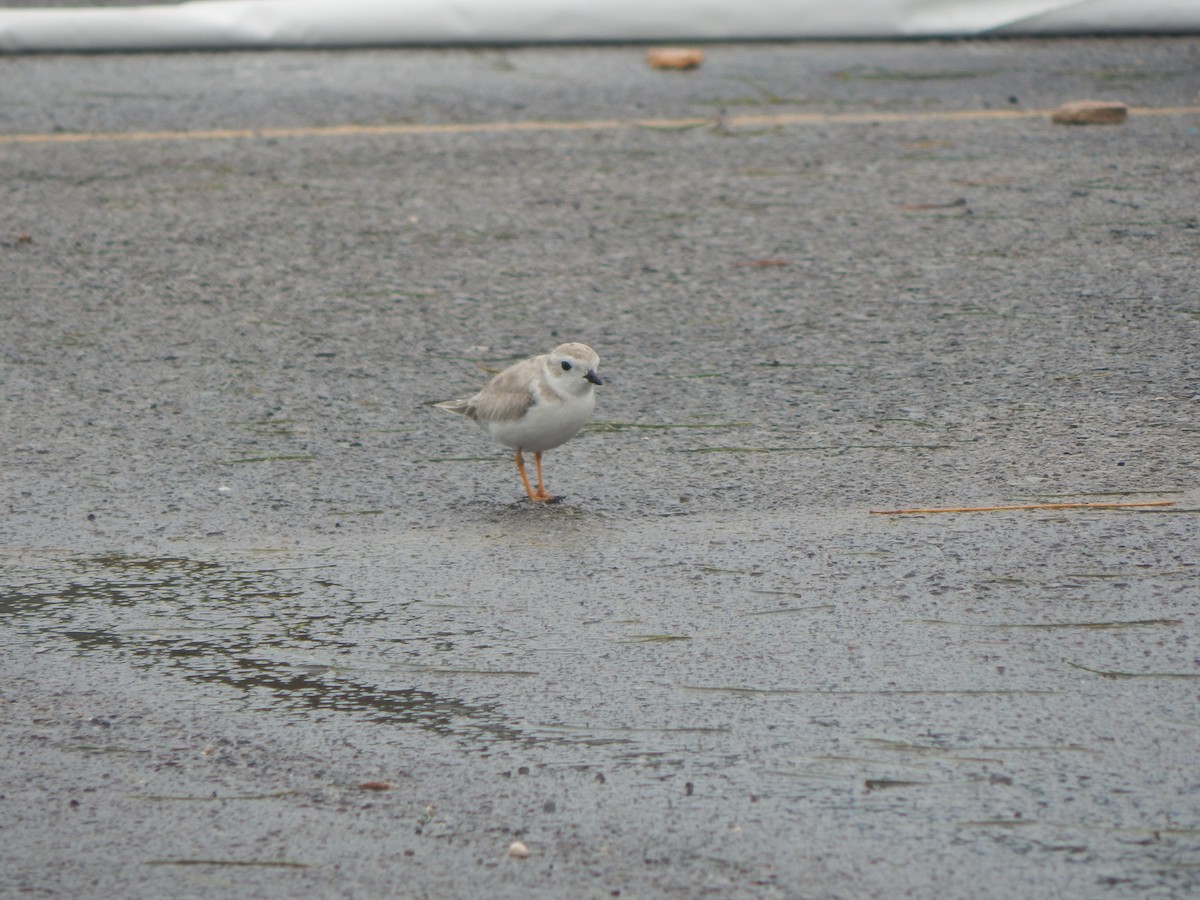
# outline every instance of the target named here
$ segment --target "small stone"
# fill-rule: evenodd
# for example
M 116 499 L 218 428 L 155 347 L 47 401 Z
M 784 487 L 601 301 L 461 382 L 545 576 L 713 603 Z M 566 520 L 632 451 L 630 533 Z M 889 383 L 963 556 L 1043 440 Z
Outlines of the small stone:
M 362 790 L 382 792 L 391 790 L 393 786 L 392 782 L 374 780 L 372 781 L 365 781 L 359 784 L 359 788 Z
M 1055 124 L 1078 125 L 1105 124 L 1113 125 L 1125 122 L 1128 114 L 1128 109 L 1125 103 L 1117 101 L 1084 100 L 1065 103 L 1052 113 L 1051 119 Z
M 650 49 L 646 55 L 646 61 L 652 68 L 661 69 L 686 70 L 699 67 L 704 62 L 704 52 L 698 49 L 668 48 Z
M 529 849 L 523 842 L 516 840 L 511 843 L 508 849 L 508 854 L 511 858 L 518 859 L 524 859 L 529 857 L 530 853 Z

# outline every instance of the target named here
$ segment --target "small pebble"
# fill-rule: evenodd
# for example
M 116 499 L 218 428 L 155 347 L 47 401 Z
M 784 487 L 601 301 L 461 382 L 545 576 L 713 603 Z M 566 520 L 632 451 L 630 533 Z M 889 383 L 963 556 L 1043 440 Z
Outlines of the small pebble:
M 393 787 L 392 783 L 385 781 L 366 781 L 359 784 L 360 790 L 377 791 L 390 791 Z
M 1083 100 L 1065 103 L 1052 113 L 1051 119 L 1055 124 L 1078 125 L 1105 124 L 1120 124 L 1126 121 L 1129 109 L 1124 103 L 1116 101 Z
M 508 850 L 508 854 L 511 858 L 518 859 L 524 859 L 529 857 L 530 852 L 527 846 L 522 842 L 518 840 L 512 842 Z
M 699 67 L 704 62 L 704 53 L 698 49 L 666 48 L 650 49 L 646 55 L 646 61 L 652 68 L 661 69 L 686 70 Z

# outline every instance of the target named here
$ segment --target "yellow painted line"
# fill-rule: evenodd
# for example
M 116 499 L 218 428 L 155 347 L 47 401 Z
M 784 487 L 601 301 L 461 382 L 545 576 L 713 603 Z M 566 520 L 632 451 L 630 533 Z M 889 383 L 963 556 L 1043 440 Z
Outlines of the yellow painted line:
M 174 131 L 70 132 L 0 135 L 0 144 L 56 144 L 118 142 L 191 141 L 378 136 L 411 136 L 451 134 L 542 132 L 612 131 L 638 128 L 672 130 L 718 125 L 731 129 L 799 125 L 878 124 L 920 122 L 949 122 L 1048 118 L 1054 110 L 997 109 L 909 112 L 790 113 L 656 119 L 607 119 L 568 121 L 518 121 L 465 123 L 310 126 Z M 1132 107 L 1129 114 L 1134 117 L 1200 115 L 1200 106 Z

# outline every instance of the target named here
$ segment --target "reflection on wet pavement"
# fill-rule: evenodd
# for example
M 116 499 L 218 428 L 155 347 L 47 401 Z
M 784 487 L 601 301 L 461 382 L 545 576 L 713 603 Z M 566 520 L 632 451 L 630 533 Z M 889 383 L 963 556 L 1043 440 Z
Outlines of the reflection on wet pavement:
M 141 668 L 174 667 L 190 680 L 238 688 L 257 707 L 297 712 L 330 711 L 352 713 L 374 721 L 409 725 L 470 740 L 523 742 L 533 739 L 508 722 L 494 704 L 470 703 L 425 689 L 385 686 L 367 681 L 356 642 L 343 636 L 347 631 L 384 618 L 381 612 L 365 610 L 350 591 L 319 575 L 321 566 L 304 566 L 302 583 L 293 570 L 233 568 L 218 562 L 176 557 L 144 558 L 109 554 L 62 558 L 25 573 L 0 596 L 0 615 L 25 629 L 26 638 L 42 645 L 54 634 L 67 640 L 81 653 L 108 653 Z M 455 634 L 435 636 L 439 649 L 452 648 Z M 387 665 L 372 664 L 380 681 L 388 680 Z
M 186 556 L 87 555 L 31 551 L 7 566 L 9 589 L 0 596 L 0 622 L 20 646 L 115 660 L 162 682 L 173 675 L 212 688 L 213 702 L 264 715 L 263 724 L 321 723 L 389 744 L 413 736 L 417 754 L 437 759 L 434 737 L 444 738 L 472 764 L 486 757 L 541 773 L 586 771 L 634 789 L 673 797 L 685 786 L 725 807 L 752 804 L 744 824 L 782 835 L 800 818 L 835 845 L 923 834 L 943 847 L 992 845 L 1017 856 L 1069 844 L 1140 885 L 1193 884 L 1190 873 L 1163 874 L 1173 857 L 1198 851 L 1194 834 L 1170 830 L 1188 815 L 1188 768 L 1177 733 L 1194 728 L 1189 591 L 1194 575 L 1190 536 L 1132 531 L 1129 517 L 1041 518 L 1002 530 L 986 520 L 959 523 L 826 521 L 794 541 L 787 517 L 610 528 L 601 520 L 521 519 L 503 509 L 473 530 L 395 532 L 323 549 L 195 551 Z M 1130 858 L 1124 841 L 1136 832 L 1160 835 Z M 1153 751 L 1165 762 L 1150 778 L 1140 761 Z M 781 837 L 765 851 L 773 858 L 784 851 Z

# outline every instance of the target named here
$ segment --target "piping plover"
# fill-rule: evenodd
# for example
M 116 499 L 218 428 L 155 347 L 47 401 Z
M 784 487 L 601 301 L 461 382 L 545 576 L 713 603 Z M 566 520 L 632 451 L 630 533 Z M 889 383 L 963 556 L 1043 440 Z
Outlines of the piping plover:
M 542 453 L 561 445 L 575 435 L 592 416 L 595 400 L 594 386 L 604 383 L 596 373 L 600 358 L 593 349 L 581 343 L 564 343 L 548 353 L 520 361 L 497 374 L 473 397 L 437 403 L 437 407 L 464 415 L 476 421 L 491 437 L 515 451 L 515 461 L 529 499 L 540 504 L 560 500 L 543 486 Z M 523 451 L 533 451 L 536 469 L 537 489 L 533 489 L 524 466 Z

